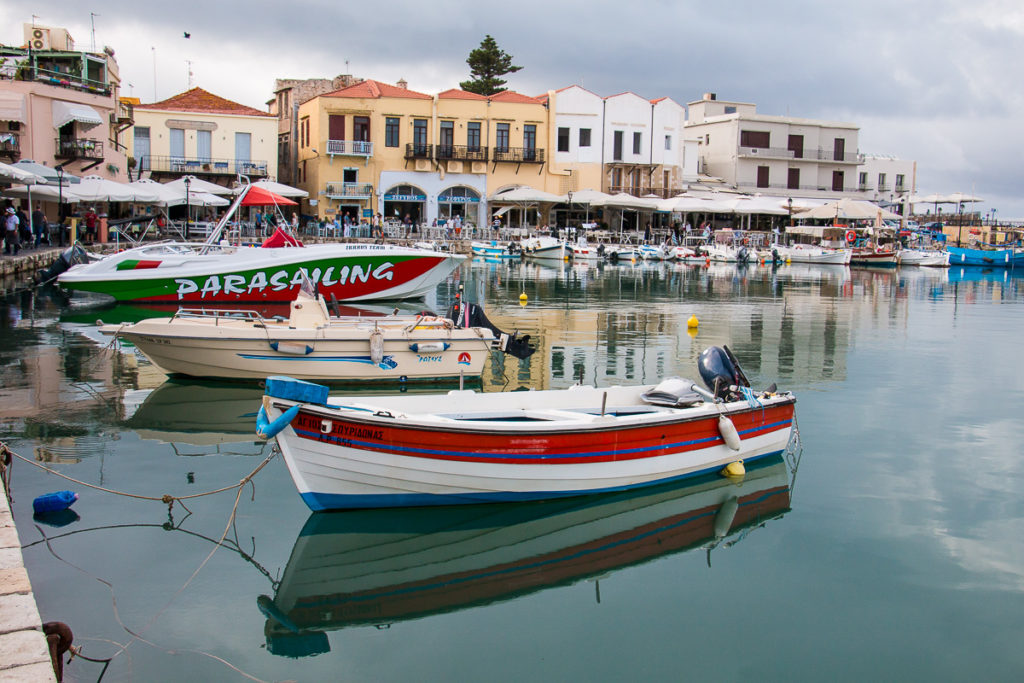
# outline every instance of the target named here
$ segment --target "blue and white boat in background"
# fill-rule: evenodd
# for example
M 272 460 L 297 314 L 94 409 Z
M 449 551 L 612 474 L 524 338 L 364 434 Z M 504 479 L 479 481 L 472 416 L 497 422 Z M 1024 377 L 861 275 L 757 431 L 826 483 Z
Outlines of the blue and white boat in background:
M 515 258 L 520 255 L 517 249 L 515 249 L 511 243 L 500 243 L 493 240 L 488 242 L 481 242 L 475 241 L 471 243 L 471 247 L 472 255 L 487 258 Z
M 983 249 L 954 247 L 950 246 L 946 248 L 950 255 L 949 262 L 951 266 L 972 266 L 998 268 L 1024 268 L 1024 249 Z

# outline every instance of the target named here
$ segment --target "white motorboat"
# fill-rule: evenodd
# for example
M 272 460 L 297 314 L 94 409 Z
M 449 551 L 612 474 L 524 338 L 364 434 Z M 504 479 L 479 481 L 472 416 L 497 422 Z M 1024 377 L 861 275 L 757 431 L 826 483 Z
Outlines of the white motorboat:
M 899 265 L 931 267 L 950 267 L 950 256 L 949 252 L 942 250 L 931 250 L 903 249 L 898 252 L 899 258 Z
M 701 354 L 699 368 L 709 392 L 682 378 L 671 378 L 656 386 L 574 387 L 562 390 L 489 393 L 455 391 L 440 395 L 329 398 L 325 387 L 284 377 L 268 378 L 262 407 L 257 421 L 259 435 L 276 437 L 299 493 L 311 509 L 389 507 L 545 499 L 636 488 L 705 474 L 784 452 L 792 434 L 796 398 L 790 393 L 776 393 L 774 385 L 764 392 L 752 392 L 728 348 L 710 347 Z
M 251 310 L 216 310 L 181 308 L 172 318 L 152 318 L 133 323 L 101 326 L 100 331 L 132 343 L 165 373 L 205 378 L 262 379 L 270 375 L 287 374 L 298 378 L 334 382 L 414 381 L 479 377 L 491 349 L 505 350 L 516 355 L 533 352 L 517 335 L 506 335 L 490 325 L 481 312 L 475 321 L 457 312 L 459 320 L 427 314 L 375 316 L 331 316 L 323 299 L 304 287 L 291 305 L 290 317 L 266 318 Z
M 777 253 L 780 260 L 796 263 L 811 263 L 831 265 L 849 265 L 853 250 L 847 249 L 835 249 L 799 243 L 787 246 L 776 244 L 772 246 L 772 251 Z
M 564 240 L 548 236 L 539 236 L 526 239 L 521 242 L 522 255 L 533 259 L 563 261 L 567 260 L 571 257 L 572 249 Z

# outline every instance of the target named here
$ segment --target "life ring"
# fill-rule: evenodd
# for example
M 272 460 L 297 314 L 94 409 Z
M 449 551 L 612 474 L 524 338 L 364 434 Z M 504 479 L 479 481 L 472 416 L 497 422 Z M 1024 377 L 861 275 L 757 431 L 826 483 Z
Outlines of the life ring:
M 845 238 L 847 242 L 851 244 L 855 242 L 857 238 L 857 233 L 853 230 L 847 230 L 845 234 Z

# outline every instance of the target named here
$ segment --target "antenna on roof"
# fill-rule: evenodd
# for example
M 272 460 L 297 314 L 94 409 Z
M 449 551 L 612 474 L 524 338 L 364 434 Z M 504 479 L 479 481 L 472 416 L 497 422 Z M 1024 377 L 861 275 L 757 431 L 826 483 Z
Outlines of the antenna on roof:
M 94 13 L 90 12 L 91 24 L 91 52 L 96 52 L 95 33 L 95 23 L 94 18 L 101 15 Z

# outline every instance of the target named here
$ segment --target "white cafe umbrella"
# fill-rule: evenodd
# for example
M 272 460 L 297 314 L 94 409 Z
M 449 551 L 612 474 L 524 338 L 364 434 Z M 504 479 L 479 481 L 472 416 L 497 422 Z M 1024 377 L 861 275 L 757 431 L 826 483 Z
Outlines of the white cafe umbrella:
M 80 184 L 75 187 L 74 192 L 81 200 L 88 201 L 122 202 L 155 203 L 159 201 L 159 194 L 152 189 L 143 186 L 121 183 L 95 175 L 83 176 Z
M 519 206 L 524 209 L 544 203 L 551 204 L 567 202 L 567 198 L 563 195 L 557 195 L 525 186 L 497 193 L 491 196 L 489 202 L 494 203 L 507 203 Z M 525 221 L 525 211 L 523 211 L 521 221 Z
M 76 176 L 67 172 L 58 173 L 56 168 L 37 163 L 31 160 L 23 159 L 10 165 L 20 170 L 27 171 L 44 178 L 49 183 L 57 183 L 60 179 L 65 184 L 78 184 L 81 180 Z
M 13 186 L 2 191 L 7 197 L 25 198 L 30 200 L 35 199 L 57 202 L 58 200 L 66 204 L 79 202 L 80 198 L 75 194 L 75 190 L 66 184 L 60 187 L 55 184 L 24 186 Z
M 847 198 L 842 199 L 800 212 L 796 217 L 802 219 L 835 219 L 842 218 L 852 220 L 873 220 L 879 216 L 883 219 L 900 219 L 898 215 L 889 211 L 885 210 L 870 202 Z
M 12 165 L 0 163 L 0 179 L 26 185 L 43 184 L 47 182 L 46 178 L 31 171 Z
M 229 195 L 234 192 L 229 188 L 212 183 L 193 176 L 189 175 L 177 179 L 164 184 L 174 188 L 179 189 L 184 193 L 186 189 L 185 182 L 185 178 L 189 179 L 188 188 L 189 192 L 205 192 L 217 195 Z

